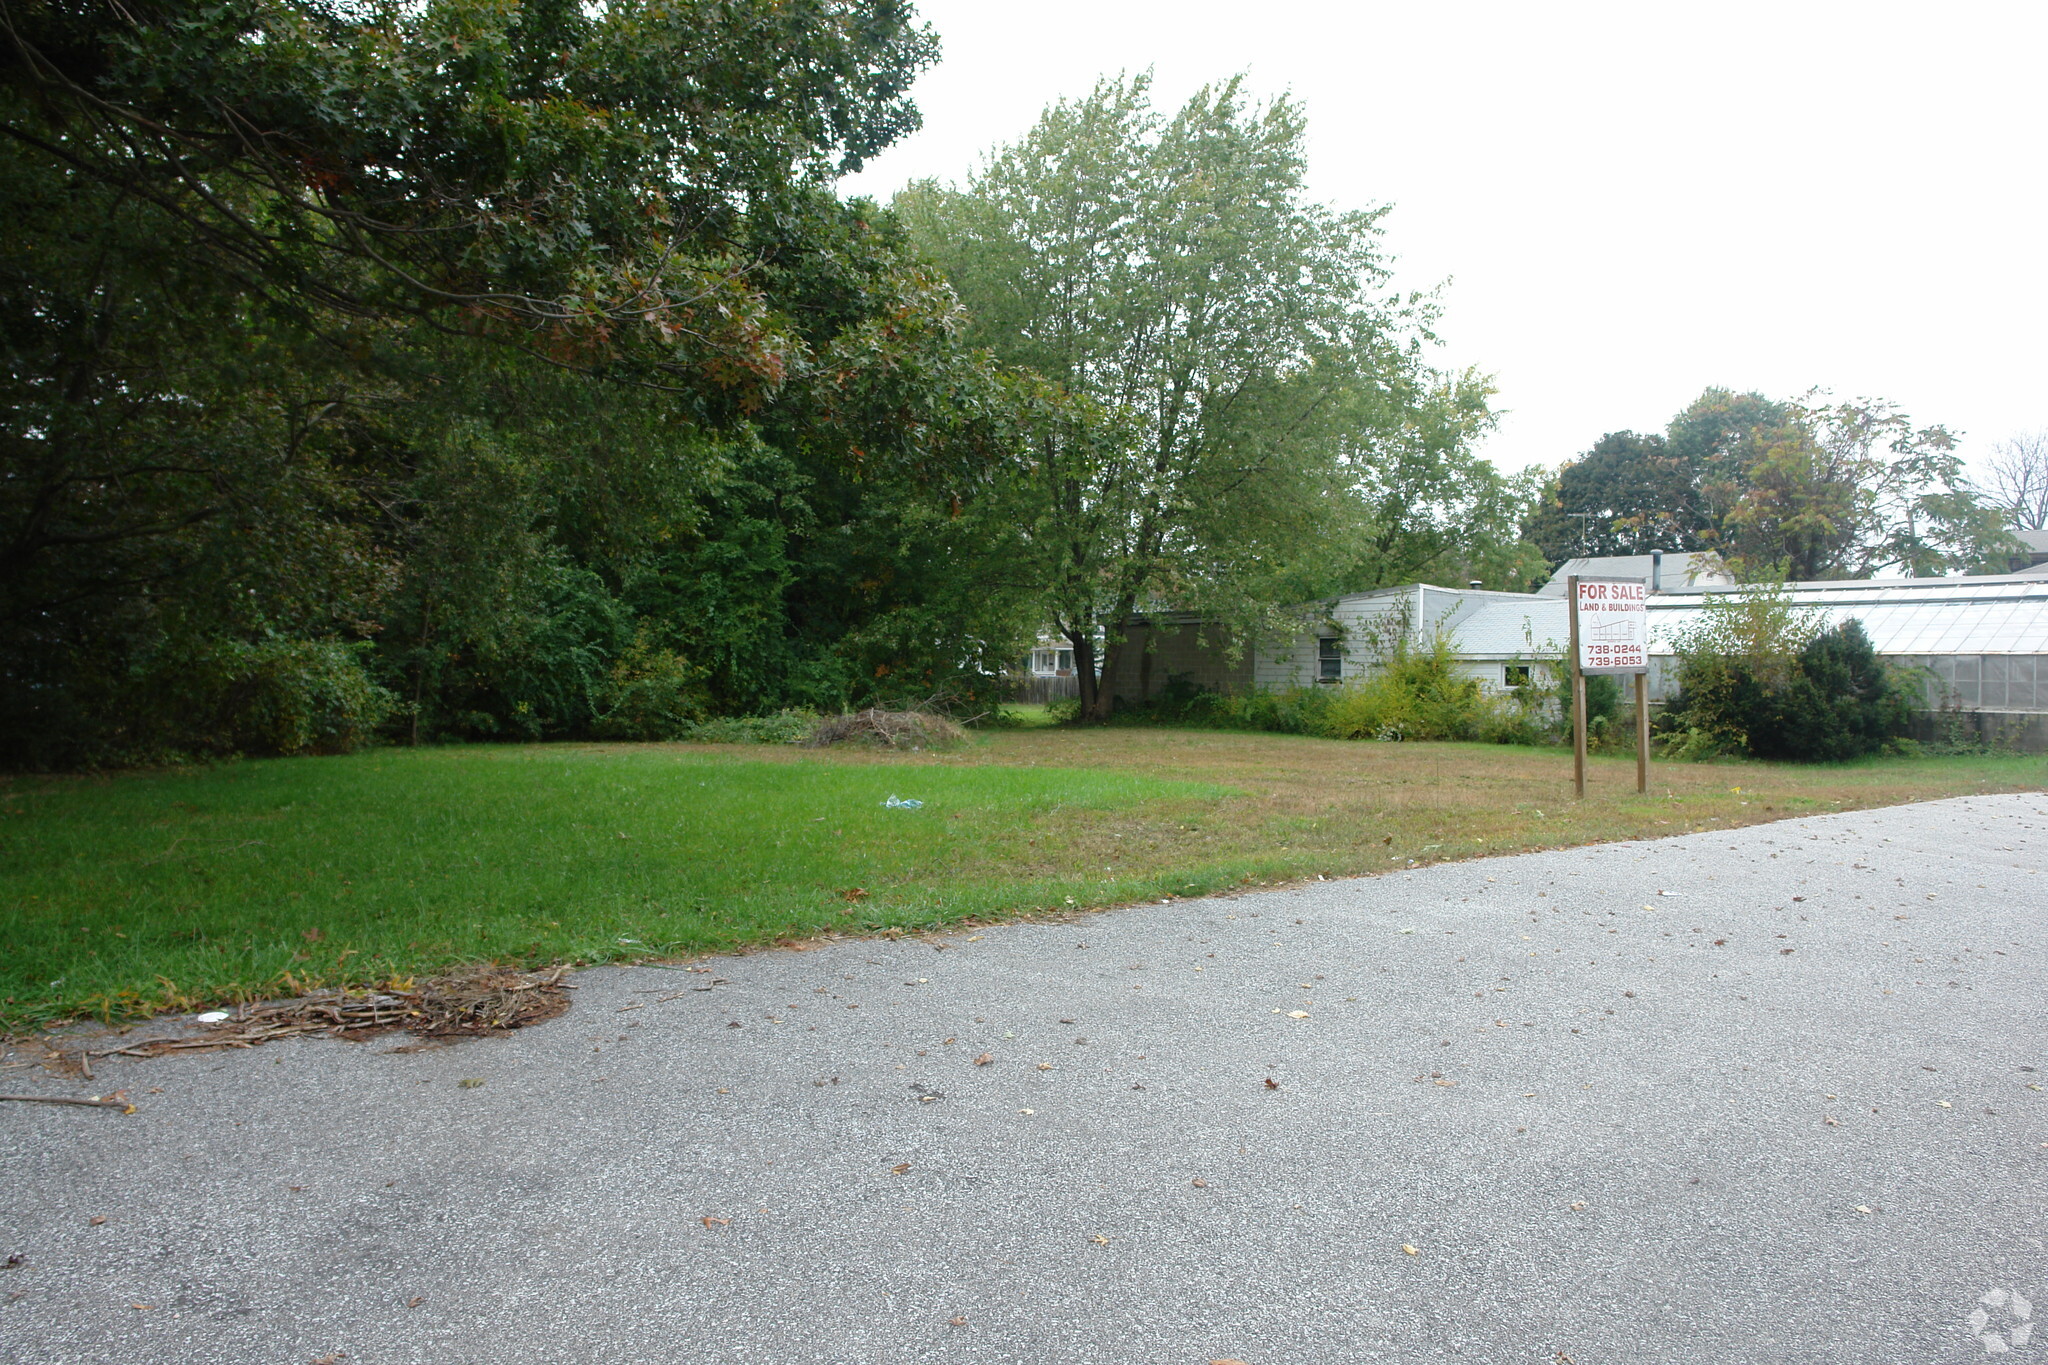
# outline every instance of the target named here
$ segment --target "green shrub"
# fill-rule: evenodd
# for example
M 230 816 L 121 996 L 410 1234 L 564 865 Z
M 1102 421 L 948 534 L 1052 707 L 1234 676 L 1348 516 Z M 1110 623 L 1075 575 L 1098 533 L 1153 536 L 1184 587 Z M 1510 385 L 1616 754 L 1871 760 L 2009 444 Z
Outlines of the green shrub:
M 1110 723 L 1124 725 L 1170 724 L 1215 729 L 1315 735 L 1326 733 L 1324 720 L 1336 689 L 1324 686 L 1223 693 L 1202 689 L 1185 674 L 1171 675 L 1162 691 L 1142 703 L 1119 698 Z M 1050 708 L 1058 719 L 1070 719 L 1078 715 L 1078 701 L 1054 701 Z
M 107 757 L 118 763 L 235 755 L 267 756 L 346 753 L 366 744 L 395 709 L 394 695 L 372 681 L 362 666 L 363 645 L 272 637 L 254 641 L 222 639 L 198 654 L 160 657 L 127 681 L 128 710 L 143 719 L 136 732 L 151 736 L 147 749 L 130 745 Z
M 1792 647 L 1789 630 L 1742 640 L 1712 626 L 1679 642 L 1680 692 L 1659 722 L 1668 756 L 1695 759 L 1738 753 L 1757 758 L 1836 763 L 1898 746 L 1910 724 L 1911 704 L 1873 648 L 1859 622 L 1851 619 L 1832 629 L 1816 630 Z
M 1459 674 L 1451 641 L 1440 635 L 1419 647 L 1397 640 L 1377 671 L 1338 690 L 1323 717 L 1323 732 L 1335 738 L 1358 739 L 1464 740 L 1478 738 L 1491 719 L 1495 708 L 1475 679 Z
M 609 738 L 641 740 L 668 740 L 680 737 L 705 719 L 706 701 L 702 670 L 692 666 L 680 654 L 655 647 L 643 628 L 612 666 L 605 691 L 605 709 L 596 717 L 596 733 Z
M 1046 713 L 1055 724 L 1070 724 L 1078 721 L 1081 713 L 1081 703 L 1078 697 L 1055 697 L 1046 702 Z
M 1789 684 L 1773 698 L 1773 705 L 1752 732 L 1751 751 L 1760 757 L 1779 757 L 1811 762 L 1841 762 L 1875 753 L 1903 737 L 1910 725 L 1911 709 L 1889 670 L 1877 656 L 1860 623 L 1852 619 L 1810 641 L 1801 652 Z
M 1480 720 L 1477 738 L 1484 742 L 1508 745 L 1540 746 L 1556 743 L 1560 737 L 1562 712 L 1554 695 L 1555 688 L 1530 683 L 1512 687 L 1504 695 L 1489 698 L 1485 713 Z
M 689 726 L 678 738 L 701 743 L 763 744 L 799 744 L 808 740 L 819 725 L 818 712 L 803 708 L 794 708 L 756 717 L 715 717 Z
M 230 642 L 217 647 L 202 674 L 211 696 L 213 721 L 210 747 L 241 753 L 275 755 L 345 753 L 366 744 L 394 710 L 393 694 L 373 683 L 361 664 L 362 648 L 334 641 L 270 639 L 254 643 Z

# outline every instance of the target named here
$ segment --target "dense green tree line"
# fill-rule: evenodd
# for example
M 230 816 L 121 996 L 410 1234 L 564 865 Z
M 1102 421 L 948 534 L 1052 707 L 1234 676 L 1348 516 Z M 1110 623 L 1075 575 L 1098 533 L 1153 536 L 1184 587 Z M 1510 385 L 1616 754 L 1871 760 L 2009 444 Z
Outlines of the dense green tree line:
M 192 751 L 344 746 L 380 724 L 414 736 L 654 733 L 702 711 L 841 702 L 887 675 L 928 690 L 973 667 L 955 642 L 1016 633 L 1012 597 L 974 578 L 977 495 L 1012 443 L 1005 379 L 959 343 L 957 303 L 872 205 L 839 203 L 830 181 L 916 122 L 902 91 L 934 52 L 931 36 L 890 0 L 730 3 L 354 4 L 249 0 L 206 6 L 8 1 L 0 152 L 0 339 L 8 358 L 0 459 L 0 759 L 54 765 Z
M 1427 368 L 1431 303 L 1387 290 L 1376 213 L 1337 215 L 1302 198 L 1300 111 L 1220 87 L 1160 120 L 1136 81 L 1054 109 L 1006 163 L 961 191 L 922 186 L 893 209 L 837 198 L 833 181 L 917 124 L 905 93 L 936 43 L 901 0 L 217 0 L 0 0 L 0 349 L 0 765 L 67 766 L 184 754 L 342 749 L 371 737 L 663 736 L 705 715 L 986 690 L 1043 621 L 1110 644 L 1129 609 L 1165 599 L 1240 615 L 1429 568 L 1502 577 L 1528 571 L 1509 486 L 1469 452 L 1490 419 L 1485 381 Z M 1023 205 L 1050 192 L 1092 226 L 1047 236 Z
M 1939 426 L 1919 427 L 1894 405 L 1881 401 L 1831 402 L 1816 392 L 1792 401 L 1712 388 L 1672 419 L 1664 433 L 1610 432 L 1581 457 L 1564 465 L 1537 505 L 1525 532 L 1553 564 L 1575 555 L 1643 554 L 1653 550 L 1717 550 L 1747 577 L 1804 580 L 1867 577 L 1879 570 L 1924 576 L 1954 571 L 2004 572 L 2018 546 L 2008 537 L 2008 512 L 1969 487 L 1952 433 Z

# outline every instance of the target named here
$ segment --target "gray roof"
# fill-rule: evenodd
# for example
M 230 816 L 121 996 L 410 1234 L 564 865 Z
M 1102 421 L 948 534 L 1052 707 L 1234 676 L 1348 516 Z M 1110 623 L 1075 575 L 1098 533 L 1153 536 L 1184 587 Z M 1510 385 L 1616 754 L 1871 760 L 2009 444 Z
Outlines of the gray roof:
M 1654 567 L 1652 554 L 1620 556 L 1584 557 L 1567 560 L 1536 593 L 1546 596 L 1563 597 L 1569 576 L 1652 580 Z M 1733 579 L 1718 555 L 1711 551 L 1668 551 L 1662 555 L 1661 583 L 1664 591 L 1680 590 L 1700 583 L 1732 583 Z
M 1879 654 L 1898 656 L 1953 654 L 2048 654 L 2048 565 L 2029 573 L 1993 576 L 1832 581 L 1788 584 L 1794 603 L 1822 611 L 1831 626 L 1852 618 L 1859 620 Z M 1562 596 L 1486 594 L 1487 600 L 1446 623 L 1463 658 L 1549 658 L 1561 653 L 1569 635 L 1568 605 Z M 1652 654 L 1670 655 L 1672 633 L 1699 622 L 1708 601 L 1735 588 L 1707 587 L 1659 594 L 1647 602 Z
M 2037 530 L 2021 529 L 2013 532 L 2014 536 L 2025 546 L 2030 553 L 2037 555 L 2048 555 L 2048 529 Z
M 2020 574 L 1795 583 L 1789 586 L 1794 603 L 1823 611 L 1831 625 L 1853 618 L 1860 621 L 1878 653 L 1889 655 L 1980 654 L 2048 654 L 2048 575 Z M 1649 605 L 1653 653 L 1669 652 L 1670 634 L 1698 620 L 1708 600 L 1731 589 L 1712 588 L 1655 597 Z
M 1562 596 L 1546 597 L 1525 594 L 1517 600 L 1491 600 L 1449 625 L 1460 657 L 1475 658 L 1536 659 L 1563 655 L 1569 636 L 1568 604 Z

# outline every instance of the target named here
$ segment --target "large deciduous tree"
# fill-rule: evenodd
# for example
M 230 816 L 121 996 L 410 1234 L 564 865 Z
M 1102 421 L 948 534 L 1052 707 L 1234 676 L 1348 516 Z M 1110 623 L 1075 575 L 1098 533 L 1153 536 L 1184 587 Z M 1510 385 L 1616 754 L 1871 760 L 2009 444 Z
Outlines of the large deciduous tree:
M 963 189 L 920 183 L 894 201 L 915 237 L 947 271 L 973 319 L 971 337 L 1046 380 L 1016 510 L 1024 542 L 1013 571 L 1039 588 L 1048 614 L 1074 647 L 1086 714 L 1105 716 L 1114 700 L 1095 686 L 1098 638 L 1113 669 L 1124 622 L 1138 609 L 1166 603 L 1239 622 L 1313 584 L 1327 587 L 1343 575 L 1375 510 L 1352 477 L 1402 445 L 1413 451 L 1456 451 L 1486 422 L 1483 384 L 1444 382 L 1421 363 L 1433 311 L 1427 300 L 1393 294 L 1378 241 L 1384 208 L 1340 213 L 1310 201 L 1303 188 L 1304 114 L 1293 100 L 1250 101 L 1236 79 L 1200 91 L 1170 118 L 1155 112 L 1146 77 L 1102 81 L 1088 98 L 1053 105 L 1024 139 L 999 151 Z
M 1631 555 L 1658 549 L 1698 550 L 1711 535 L 1711 525 L 1704 525 L 1695 465 L 1671 449 L 1664 436 L 1623 431 L 1606 434 L 1589 452 L 1560 469 L 1554 489 L 1530 527 L 1530 535 L 1554 562 L 1575 555 Z

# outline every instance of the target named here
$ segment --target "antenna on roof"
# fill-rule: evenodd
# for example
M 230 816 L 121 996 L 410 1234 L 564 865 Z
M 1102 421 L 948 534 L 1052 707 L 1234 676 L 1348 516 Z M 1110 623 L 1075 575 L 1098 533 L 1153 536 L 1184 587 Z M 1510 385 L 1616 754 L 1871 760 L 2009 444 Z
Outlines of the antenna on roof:
M 1574 513 L 1566 512 L 1565 516 L 1581 520 L 1580 548 L 1582 558 L 1586 550 L 1586 536 L 1590 521 L 1597 515 L 1589 512 Z

